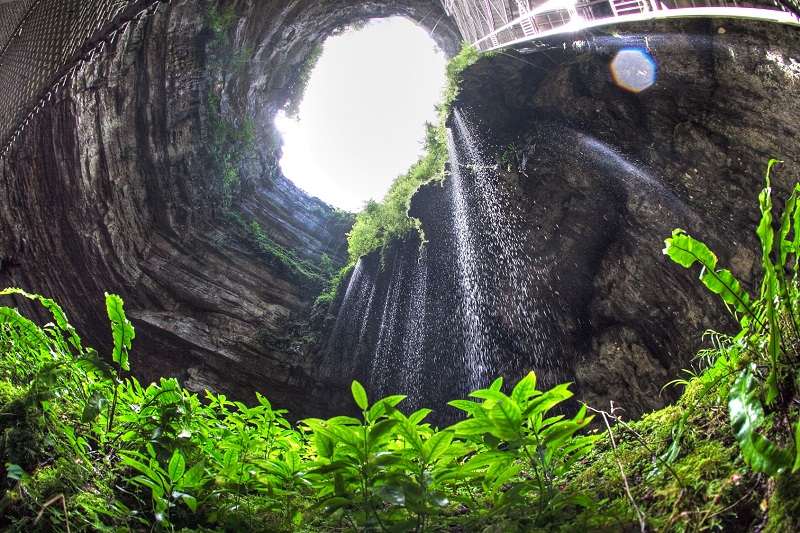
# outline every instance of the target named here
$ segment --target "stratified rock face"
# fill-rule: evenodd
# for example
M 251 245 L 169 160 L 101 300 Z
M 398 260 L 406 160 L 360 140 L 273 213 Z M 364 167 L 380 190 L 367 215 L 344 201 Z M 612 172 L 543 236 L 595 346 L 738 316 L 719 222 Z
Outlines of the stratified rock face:
M 466 393 L 463 374 L 479 373 L 484 387 L 495 374 L 515 380 L 532 368 L 547 386 L 557 381 L 575 381 L 577 397 L 603 409 L 611 399 L 631 417 L 666 404 L 676 391 L 660 388 L 689 368 L 706 329 L 732 330 L 723 305 L 696 280 L 699 271 L 687 271 L 662 255 L 663 242 L 677 226 L 704 241 L 751 290 L 757 285 L 760 251 L 754 232 L 759 216 L 757 198 L 770 157 L 786 161 L 773 169 L 773 189 L 785 198 L 799 173 L 800 73 L 793 66 L 800 55 L 800 34 L 791 27 L 730 20 L 696 20 L 620 27 L 613 34 L 583 34 L 578 42 L 554 41 L 523 54 L 509 53 L 483 59 L 466 71 L 456 107 L 462 118 L 450 124 L 459 155 L 468 153 L 462 121 L 477 133 L 478 156 L 452 158 L 446 183 L 425 186 L 413 197 L 411 214 L 421 219 L 427 242 L 421 257 L 415 245 L 403 245 L 387 254 L 382 268 L 376 257 L 362 263 L 344 300 L 338 326 L 327 345 L 363 382 L 373 384 L 372 395 L 414 392 L 413 378 L 383 380 L 377 373 L 392 376 L 422 368 L 422 403 L 441 408 L 444 401 Z M 610 66 L 618 50 L 635 46 L 648 53 L 656 68 L 656 84 L 636 94 L 616 85 Z M 397 323 L 398 316 L 414 320 L 413 307 L 424 310 L 423 331 L 415 331 L 424 346 L 436 345 L 422 366 L 402 354 L 414 323 Z M 419 277 L 408 273 L 417 260 L 428 282 L 424 305 L 417 302 Z M 367 308 L 368 319 L 353 320 L 355 310 Z
M 422 22 L 450 55 L 460 43 L 453 27 L 446 19 L 437 24 L 443 8 L 433 0 L 366 2 L 351 0 L 320 2 L 309 0 L 219 2 L 235 14 L 228 28 L 209 21 L 213 3 L 202 0 L 174 0 L 137 25 L 130 27 L 30 122 L 8 156 L 0 162 L 0 283 L 47 295 L 62 304 L 89 344 L 107 351 L 111 341 L 103 304 L 103 291 L 120 294 L 137 332 L 131 361 L 136 374 L 146 380 L 175 375 L 194 391 L 209 388 L 249 401 L 256 389 L 299 416 L 320 408 L 305 392 L 314 382 L 315 362 L 303 348 L 270 340 L 285 334 L 286 324 L 304 317 L 321 288 L 254 245 L 246 227 L 256 222 L 272 242 L 296 253 L 297 258 L 317 264 L 326 253 L 337 267 L 345 263 L 347 221 L 322 202 L 299 191 L 279 173 L 274 114 L 295 94 L 306 55 L 335 29 L 358 20 L 399 14 Z M 245 226 L 226 213 L 220 168 L 213 160 L 213 128 L 221 120 L 237 132 L 253 124 L 254 146 L 244 157 L 232 206 Z M 24 313 L 39 311 L 20 301 Z

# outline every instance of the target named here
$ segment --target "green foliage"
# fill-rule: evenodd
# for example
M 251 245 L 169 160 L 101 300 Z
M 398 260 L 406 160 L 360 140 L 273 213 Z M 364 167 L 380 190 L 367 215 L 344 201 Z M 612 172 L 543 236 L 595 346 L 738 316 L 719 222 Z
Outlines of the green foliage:
M 465 43 L 460 54 L 448 62 L 446 69 L 446 86 L 442 103 L 439 107 L 439 124 L 435 126 L 426 122 L 425 153 L 411 168 L 408 172 L 397 177 L 380 203 L 373 200 L 368 201 L 356 216 L 356 221 L 348 236 L 348 249 L 352 265 L 362 256 L 377 250 L 384 251 L 389 244 L 395 240 L 407 238 L 413 232 L 417 232 L 424 243 L 425 239 L 419 220 L 409 217 L 408 212 L 411 198 L 420 186 L 433 180 L 442 180 L 445 176 L 445 164 L 449 158 L 446 136 L 445 124 L 451 105 L 457 94 L 462 71 L 481 57 L 479 52 Z
M 319 42 L 308 53 L 304 59 L 301 67 L 293 80 L 289 83 L 291 96 L 284 106 L 284 111 L 288 117 L 296 118 L 299 112 L 299 107 L 303 100 L 308 83 L 313 72 L 324 50 L 324 42 Z
M 248 224 L 239 212 L 229 210 L 229 218 L 236 228 L 243 232 L 253 248 L 272 266 L 279 272 L 286 274 L 296 281 L 299 285 L 307 288 L 311 291 L 320 292 L 333 278 L 333 266 L 329 257 L 325 254 L 318 265 L 308 260 L 299 258 L 295 251 L 283 247 L 271 239 L 258 222 L 252 221 Z
M 248 118 L 239 124 L 235 124 L 224 118 L 220 104 L 220 96 L 213 87 L 209 87 L 206 92 L 207 98 L 207 121 L 205 146 L 213 166 L 213 171 L 218 177 L 218 184 L 223 206 L 230 206 L 239 190 L 240 184 L 240 169 L 242 161 L 251 153 L 255 144 L 255 136 L 252 118 Z
M 390 396 L 371 403 L 366 388 L 354 381 L 350 389 L 360 417 L 308 418 L 296 428 L 260 394 L 252 406 L 207 392 L 203 402 L 170 378 L 143 387 L 134 377 L 125 377 L 135 332 L 117 295 L 105 295 L 113 345 L 104 357 L 84 345 L 62 309 L 51 300 L 13 288 L 0 293 L 43 304 L 54 319 L 42 327 L 10 307 L 0 307 L 0 456 L 7 474 L 0 510 L 0 527 L 10 531 L 124 531 L 148 529 L 158 531 L 435 531 L 629 531 L 634 527 L 668 532 L 732 530 L 756 526 L 767 531 L 797 530 L 800 423 L 798 408 L 798 266 L 800 210 L 794 190 L 780 217 L 773 220 L 770 181 L 759 199 L 762 216 L 758 229 L 765 275 L 758 298 L 751 297 L 705 246 L 676 229 L 664 252 L 684 266 L 702 265 L 700 280 L 720 297 L 742 326 L 738 335 L 711 334 L 712 347 L 699 354 L 707 369 L 677 382 L 687 386 L 679 403 L 628 425 L 612 413 L 601 414 L 616 423 L 603 434 L 580 434 L 592 422 L 585 405 L 569 416 L 557 412 L 572 395 L 566 383 L 541 392 L 531 372 L 505 393 L 502 378 L 449 405 L 464 412 L 465 419 L 441 430 L 425 422 L 429 408 L 407 414 L 400 409 L 404 396 Z M 240 221 L 256 238 L 266 238 L 260 227 Z
M 786 400 L 780 405 L 775 405 L 781 394 L 781 384 L 785 383 L 787 395 L 798 393 L 787 389 L 798 374 L 797 342 L 800 338 L 800 310 L 796 307 L 800 296 L 800 280 L 797 275 L 800 258 L 800 206 L 797 202 L 798 184 L 785 204 L 785 211 L 780 218 L 777 238 L 773 225 L 770 171 L 776 160 L 770 160 L 766 176 L 766 186 L 759 195 L 761 219 L 756 232 L 761 243 L 763 277 L 759 299 L 752 298 L 729 271 L 717 269 L 717 258 L 706 246 L 677 229 L 667 241 L 664 251 L 673 261 L 687 268 L 696 263 L 701 263 L 700 280 L 713 292 L 719 295 L 742 327 L 736 337 L 720 337 L 723 341 L 712 354 L 712 367 L 703 375 L 704 395 L 717 386 L 727 386 L 728 404 L 732 427 L 746 463 L 757 472 L 775 476 L 792 466 L 795 471 L 800 464 L 800 448 L 790 451 L 780 447 L 759 432 L 765 418 L 763 399 L 767 405 L 785 409 Z M 676 437 L 666 455 L 666 459 L 674 459 L 678 452 L 678 443 L 684 426 L 682 421 Z M 733 374 L 739 374 L 731 384 Z
M 370 405 L 364 388 L 357 382 L 352 383 L 352 395 L 362 414 L 362 420 L 339 416 L 328 420 L 308 419 L 302 422 L 313 431 L 317 460 L 304 476 L 317 490 L 321 498 L 316 507 L 327 516 L 337 512 L 352 526 L 393 531 L 423 531 L 432 520 L 444 516 L 454 501 L 477 512 L 488 506 L 490 514 L 506 516 L 516 510 L 537 507 L 533 524 L 544 524 L 549 515 L 568 505 L 593 505 L 585 496 L 556 488 L 576 461 L 590 451 L 598 436 L 575 437 L 575 433 L 591 421 L 583 407 L 573 419 L 564 420 L 563 415 L 545 416 L 553 407 L 571 396 L 565 384 L 545 392 L 536 390 L 535 374 L 531 373 L 520 381 L 509 396 L 501 393 L 502 379 L 495 381 L 491 388 L 475 391 L 472 396 L 485 399 L 482 403 L 460 400 L 450 404 L 467 411 L 469 417 L 451 427 L 436 431 L 422 421 L 431 411 L 425 408 L 406 417 L 396 406 L 404 396 L 390 396 Z
M 411 197 L 421 185 L 435 179 L 442 179 L 444 175 L 444 166 L 447 159 L 447 148 L 443 133 L 427 122 L 425 154 L 407 173 L 400 176 L 395 180 L 381 202 L 368 201 L 357 215 L 352 229 L 348 234 L 348 250 L 353 264 L 363 255 L 376 250 L 383 250 L 396 239 L 404 239 L 413 232 L 418 232 L 424 242 L 424 237 L 419 221 L 407 215 Z

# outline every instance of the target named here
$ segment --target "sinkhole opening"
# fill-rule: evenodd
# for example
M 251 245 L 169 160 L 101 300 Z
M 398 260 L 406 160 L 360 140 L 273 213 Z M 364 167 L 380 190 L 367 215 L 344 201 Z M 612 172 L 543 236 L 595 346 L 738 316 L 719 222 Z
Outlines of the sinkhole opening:
M 296 115 L 291 117 L 282 111 L 276 118 L 276 125 L 283 138 L 281 165 L 284 175 L 305 191 L 336 207 L 353 212 L 358 211 L 370 199 L 381 200 L 395 178 L 406 172 L 422 153 L 426 121 L 435 123 L 437 119 L 435 106 L 441 99 L 445 76 L 445 57 L 425 30 L 402 16 L 371 20 L 326 39 L 321 55 L 311 73 Z

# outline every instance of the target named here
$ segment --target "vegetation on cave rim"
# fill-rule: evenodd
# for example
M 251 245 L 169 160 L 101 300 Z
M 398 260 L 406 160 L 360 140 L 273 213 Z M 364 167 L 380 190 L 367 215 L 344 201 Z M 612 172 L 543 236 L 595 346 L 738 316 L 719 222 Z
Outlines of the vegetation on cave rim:
M 369 201 L 356 216 L 356 221 L 348 236 L 348 249 L 352 266 L 362 256 L 377 250 L 383 252 L 393 240 L 404 239 L 413 232 L 417 232 L 422 242 L 426 241 L 419 220 L 408 216 L 411 198 L 420 186 L 433 180 L 442 180 L 445 176 L 445 165 L 449 157 L 446 136 L 445 123 L 450 113 L 450 108 L 458 93 L 458 86 L 462 72 L 480 57 L 480 53 L 465 42 L 459 55 L 449 61 L 446 67 L 446 84 L 442 103 L 438 106 L 439 122 L 437 126 L 427 123 L 423 156 L 405 173 L 396 178 L 381 202 Z
M 698 355 L 704 369 L 679 382 L 687 387 L 679 403 L 627 424 L 613 407 L 607 412 L 584 407 L 571 419 L 550 412 L 571 395 L 567 383 L 539 392 L 532 372 L 504 394 L 502 378 L 451 405 L 464 411 L 466 419 L 441 430 L 425 422 L 429 409 L 404 414 L 400 395 L 370 403 L 363 387 L 354 381 L 351 390 L 361 418 L 307 419 L 294 426 L 260 394 L 252 407 L 208 392 L 203 401 L 168 378 L 144 387 L 130 375 L 128 357 L 135 334 L 118 296 L 105 296 L 113 341 L 110 362 L 83 344 L 61 308 L 51 300 L 10 288 L 0 293 L 38 301 L 50 311 L 54 321 L 40 327 L 9 307 L 0 307 L 0 452 L 7 474 L 0 509 L 0 524 L 8 530 L 129 531 L 133 530 L 234 531 L 628 531 L 632 530 L 685 531 L 735 530 L 796 531 L 800 525 L 799 310 L 800 205 L 797 185 L 781 216 L 773 219 L 770 180 L 759 198 L 762 218 L 758 228 L 765 274 L 759 298 L 750 298 L 703 244 L 677 229 L 666 242 L 665 253 L 683 266 L 702 265 L 700 280 L 721 297 L 743 327 L 737 336 L 712 333 L 713 346 Z M 592 411 L 608 430 L 586 434 Z

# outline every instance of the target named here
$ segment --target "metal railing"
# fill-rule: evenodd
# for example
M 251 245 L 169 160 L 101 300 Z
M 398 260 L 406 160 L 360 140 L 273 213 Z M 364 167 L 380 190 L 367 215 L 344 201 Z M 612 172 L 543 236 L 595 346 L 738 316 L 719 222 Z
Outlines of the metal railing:
M 465 39 L 482 52 L 519 44 L 545 35 L 620 22 L 664 18 L 704 17 L 709 16 L 754 18 L 798 25 L 798 17 L 777 4 L 763 3 L 756 0 L 492 0 L 445 0 L 444 5 L 448 14 L 454 18 Z

